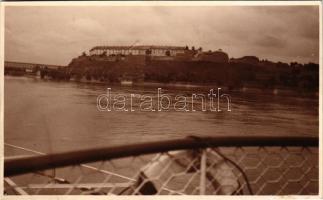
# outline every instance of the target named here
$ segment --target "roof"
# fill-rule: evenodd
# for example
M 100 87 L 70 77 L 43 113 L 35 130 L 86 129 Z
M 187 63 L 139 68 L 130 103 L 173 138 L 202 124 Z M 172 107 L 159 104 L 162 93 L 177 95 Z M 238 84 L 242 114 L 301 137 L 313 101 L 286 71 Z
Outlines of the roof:
M 259 62 L 259 58 L 255 56 L 242 56 L 244 57 L 236 58 L 232 58 L 232 60 L 258 60 Z
M 140 46 L 97 46 L 93 47 L 90 51 L 97 50 L 125 50 L 130 49 L 141 50 L 154 49 L 171 50 L 185 50 L 185 47 L 177 46 L 166 46 L 148 45 L 142 45 Z

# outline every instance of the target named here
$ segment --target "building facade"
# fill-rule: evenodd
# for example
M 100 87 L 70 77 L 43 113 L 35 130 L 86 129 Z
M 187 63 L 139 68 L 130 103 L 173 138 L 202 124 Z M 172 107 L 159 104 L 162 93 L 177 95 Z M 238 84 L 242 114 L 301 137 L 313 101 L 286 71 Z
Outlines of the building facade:
M 227 63 L 229 62 L 229 58 L 228 54 L 224 52 L 220 49 L 216 51 L 214 51 L 204 52 L 199 54 L 197 58 L 199 60 L 207 61 L 211 62 L 220 63 Z
M 114 55 L 141 55 L 162 56 L 176 56 L 177 54 L 181 54 L 185 53 L 186 47 L 174 46 L 97 46 L 92 48 L 89 52 L 91 56 L 95 55 L 99 55 L 106 54 L 107 56 Z
M 240 63 L 254 65 L 258 65 L 260 61 L 258 57 L 254 56 L 243 56 L 245 57 L 237 58 L 231 58 L 230 61 L 232 63 Z

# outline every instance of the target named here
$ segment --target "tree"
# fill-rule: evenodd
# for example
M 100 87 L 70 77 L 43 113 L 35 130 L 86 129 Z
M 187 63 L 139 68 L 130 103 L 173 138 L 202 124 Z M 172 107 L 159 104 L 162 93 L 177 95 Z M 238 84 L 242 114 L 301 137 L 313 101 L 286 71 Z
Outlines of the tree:
M 151 55 L 152 52 L 151 49 L 147 49 L 145 53 L 147 54 L 145 55 Z
M 107 51 L 103 51 L 101 55 L 102 56 L 107 56 Z

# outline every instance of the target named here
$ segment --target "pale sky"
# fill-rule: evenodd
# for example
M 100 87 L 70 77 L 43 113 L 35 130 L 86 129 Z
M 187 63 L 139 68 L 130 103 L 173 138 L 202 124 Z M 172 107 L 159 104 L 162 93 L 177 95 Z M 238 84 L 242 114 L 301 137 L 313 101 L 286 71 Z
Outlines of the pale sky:
M 97 45 L 132 45 L 135 41 L 139 41 L 138 45 L 167 45 L 203 47 L 204 50 L 213 50 L 222 49 L 229 54 L 229 58 L 250 55 L 254 55 L 262 59 L 287 62 L 296 61 L 303 63 L 312 62 L 319 63 L 319 6 L 273 6 L 253 7 L 249 6 L 203 7 L 111 7 L 105 6 L 93 7 L 10 7 L 6 6 L 5 11 L 5 60 L 12 61 L 41 63 L 48 64 L 66 65 L 75 57 Z

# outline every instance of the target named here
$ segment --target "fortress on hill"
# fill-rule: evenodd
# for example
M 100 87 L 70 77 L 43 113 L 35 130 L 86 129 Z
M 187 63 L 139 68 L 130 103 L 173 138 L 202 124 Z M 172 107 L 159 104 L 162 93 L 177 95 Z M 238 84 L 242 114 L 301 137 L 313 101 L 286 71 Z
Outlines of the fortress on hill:
M 211 51 L 203 52 L 201 47 L 197 49 L 194 47 L 189 48 L 188 46 L 168 46 L 146 45 L 142 45 L 140 46 L 97 46 L 90 49 L 89 54 L 91 56 L 104 56 L 113 57 L 117 56 L 121 57 L 126 56 L 149 56 L 153 60 L 176 60 L 189 61 L 189 60 L 193 61 L 197 61 L 201 60 L 215 62 L 225 63 L 229 61 L 229 57 L 227 53 L 224 52 L 220 49 L 216 51 Z
M 46 78 L 62 80 L 72 80 L 90 82 L 113 83 L 127 82 L 128 83 L 150 82 L 159 83 L 173 83 L 211 85 L 215 85 L 221 87 L 236 88 L 253 87 L 274 89 L 279 88 L 294 88 L 301 91 L 318 91 L 319 73 L 319 65 L 314 63 L 302 64 L 295 62 L 288 63 L 274 62 L 267 60 L 261 60 L 255 56 L 246 56 L 239 58 L 229 58 L 229 55 L 221 49 L 205 51 L 200 47 L 199 48 L 184 46 L 167 46 L 147 45 L 133 46 L 96 46 L 90 49 L 87 53 L 83 52 L 80 56 L 73 58 L 69 64 L 65 67 L 61 66 L 54 67 L 47 65 L 34 64 L 11 62 L 5 62 L 5 75 L 15 75 L 34 74 L 38 72 L 42 78 Z

